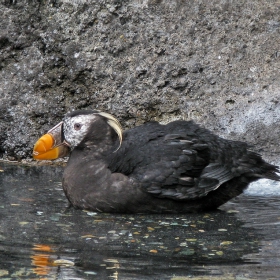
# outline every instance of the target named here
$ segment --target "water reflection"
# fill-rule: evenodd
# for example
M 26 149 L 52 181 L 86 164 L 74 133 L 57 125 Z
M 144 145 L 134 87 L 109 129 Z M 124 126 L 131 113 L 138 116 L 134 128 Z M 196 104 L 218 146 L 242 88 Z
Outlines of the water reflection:
M 38 250 L 46 252 L 48 252 L 52 251 L 49 246 L 45 245 L 38 245 L 35 244 L 34 248 L 33 246 L 33 250 L 36 250 L 32 255 L 31 253 L 31 263 L 34 268 L 32 268 L 32 270 L 36 275 L 41 276 L 45 276 L 50 274 L 51 267 L 54 266 L 54 261 L 52 257 L 50 255 L 41 253 L 42 252 L 37 252 L 37 251 Z M 46 250 L 48 248 L 51 250 Z
M 5 279 L 19 278 L 24 279 L 180 279 L 202 279 L 211 275 L 217 279 L 236 279 L 237 275 L 243 279 L 277 279 L 280 269 L 273 260 L 279 255 L 279 211 L 280 205 L 278 197 L 262 198 L 243 196 L 223 206 L 221 211 L 200 214 L 182 215 L 119 215 L 103 214 L 78 210 L 69 207 L 61 188 L 62 168 L 51 166 L 22 166 L 0 163 L 0 197 L 0 250 L 2 258 L 0 260 L 0 275 Z
M 60 259 L 58 255 L 56 254 L 55 253 L 56 249 L 55 248 L 48 245 L 42 244 L 35 244 L 33 248 L 31 249 L 34 251 L 31 255 L 31 263 L 34 268 L 32 268 L 32 271 L 38 276 L 46 276 L 50 277 L 51 275 L 57 278 L 57 274 L 58 274 L 60 269 L 57 268 L 60 267 L 68 267 L 76 265 L 72 261 L 65 259 Z M 42 279 L 46 279 L 44 278 L 39 278 Z

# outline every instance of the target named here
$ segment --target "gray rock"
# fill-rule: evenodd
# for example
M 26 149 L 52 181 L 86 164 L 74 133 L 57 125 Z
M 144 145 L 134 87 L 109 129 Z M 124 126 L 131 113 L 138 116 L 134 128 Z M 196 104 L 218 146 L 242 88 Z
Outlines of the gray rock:
M 279 142 L 280 128 L 280 80 L 279 76 L 280 60 L 280 29 L 279 4 L 267 0 L 249 1 L 206 1 L 128 0 L 124 1 L 112 0 L 60 0 L 30 1 L 5 0 L 0 2 L 0 153 L 3 158 L 19 160 L 31 157 L 32 147 L 37 138 L 60 120 L 67 111 L 83 108 L 94 108 L 111 113 L 117 117 L 126 128 L 151 120 L 166 122 L 179 118 L 192 119 L 227 139 L 244 140 L 251 143 L 268 158 L 279 160 L 280 148 Z

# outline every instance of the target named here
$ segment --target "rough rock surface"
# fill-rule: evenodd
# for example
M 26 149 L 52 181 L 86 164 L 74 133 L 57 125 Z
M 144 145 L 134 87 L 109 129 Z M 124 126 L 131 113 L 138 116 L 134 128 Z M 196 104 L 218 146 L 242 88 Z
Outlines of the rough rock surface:
M 216 0 L 218 1 L 122 0 L 51 0 L 40 1 L 32 0 L 2 0 L 0 6 L 0 157 L 19 160 L 31 157 L 32 146 L 37 138 L 60 120 L 67 111 L 80 108 L 95 108 L 114 114 L 126 128 L 151 120 L 166 122 L 177 118 L 192 119 L 228 139 L 244 140 L 251 143 L 268 158 L 279 162 L 280 154 L 279 136 L 280 132 L 280 2 L 275 0 L 239 1 Z

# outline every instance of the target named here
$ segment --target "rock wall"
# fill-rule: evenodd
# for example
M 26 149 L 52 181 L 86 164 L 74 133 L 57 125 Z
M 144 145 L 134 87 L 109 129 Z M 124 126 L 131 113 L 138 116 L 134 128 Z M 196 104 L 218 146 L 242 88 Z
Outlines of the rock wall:
M 67 111 L 80 108 L 95 108 L 114 114 L 126 128 L 151 120 L 166 122 L 177 118 L 192 119 L 228 139 L 244 140 L 251 143 L 268 158 L 279 160 L 280 150 L 279 140 L 280 130 L 280 1 L 262 0 L 251 1 L 209 0 L 176 1 L 162 0 L 72 0 L 36 0 L 2 0 L 0 6 L 0 156 L 12 160 L 30 158 L 34 141 L 62 118 Z

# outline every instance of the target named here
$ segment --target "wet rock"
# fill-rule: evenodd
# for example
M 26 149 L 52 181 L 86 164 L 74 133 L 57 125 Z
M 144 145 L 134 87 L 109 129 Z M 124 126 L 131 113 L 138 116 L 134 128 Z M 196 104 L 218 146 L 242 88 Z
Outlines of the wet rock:
M 280 151 L 279 145 L 280 125 L 279 78 L 280 57 L 279 52 L 279 5 L 269 1 L 239 2 L 218 1 L 214 2 L 204 0 L 188 2 L 176 1 L 139 1 L 135 0 L 115 1 L 58 0 L 54 1 L 5 1 L 0 2 L 1 19 L 0 40 L 0 149 L 1 157 L 19 160 L 30 157 L 34 141 L 54 124 L 60 121 L 64 114 L 72 109 L 95 108 L 109 112 L 117 116 L 126 128 L 151 120 L 166 122 L 178 118 L 193 119 L 224 137 L 237 140 L 244 140 L 256 145 L 258 151 L 273 159 Z

